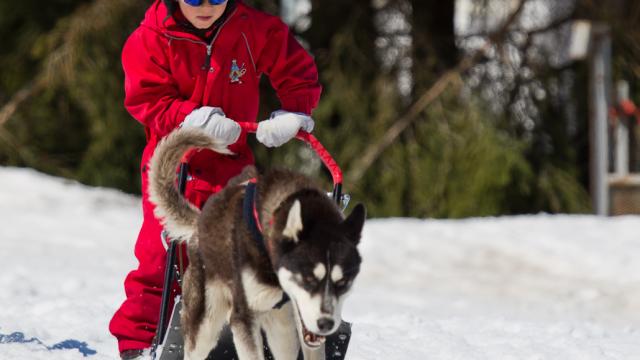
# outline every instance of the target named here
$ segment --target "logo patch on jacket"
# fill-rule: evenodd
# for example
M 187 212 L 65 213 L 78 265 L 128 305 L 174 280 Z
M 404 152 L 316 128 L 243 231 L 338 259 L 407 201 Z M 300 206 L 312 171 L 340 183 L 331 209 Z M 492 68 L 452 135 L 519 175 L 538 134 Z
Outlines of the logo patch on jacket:
M 242 84 L 241 78 L 246 72 L 245 64 L 243 63 L 241 67 L 238 66 L 236 58 L 232 60 L 230 75 L 229 73 L 230 82 L 233 83 L 237 83 Z

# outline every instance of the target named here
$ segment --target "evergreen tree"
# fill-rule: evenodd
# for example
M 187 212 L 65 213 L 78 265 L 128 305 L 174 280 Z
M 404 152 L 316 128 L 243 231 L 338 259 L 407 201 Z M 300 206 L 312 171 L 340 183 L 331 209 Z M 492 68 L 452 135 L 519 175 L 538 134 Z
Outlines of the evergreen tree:
M 560 46 L 543 47 L 539 37 L 562 33 L 563 23 L 573 18 L 585 18 L 611 24 L 614 48 L 614 75 L 632 82 L 631 95 L 637 97 L 632 80 L 640 75 L 637 24 L 640 5 L 631 0 L 616 0 L 605 4 L 588 0 L 552 1 L 554 18 L 542 29 L 530 31 L 517 22 L 493 39 L 483 33 L 461 36 L 454 34 L 455 2 L 430 0 L 313 0 L 309 26 L 292 26 L 298 37 L 316 58 L 324 91 L 321 102 L 314 115 L 317 125 L 315 133 L 347 173 L 357 164 L 365 149 L 379 141 L 446 72 L 470 54 L 466 41 L 482 39 L 494 42 L 479 64 L 448 83 L 448 87 L 411 118 L 411 122 L 391 144 L 380 151 L 361 177 L 345 183 L 345 190 L 368 205 L 372 216 L 420 216 L 453 217 L 546 211 L 587 212 L 588 151 L 586 77 L 583 63 L 558 67 L 552 61 Z M 0 35 L 3 39 L 0 63 L 0 165 L 28 166 L 95 185 L 110 186 L 136 193 L 139 189 L 139 156 L 145 141 L 142 128 L 124 109 L 120 54 L 124 41 L 141 20 L 149 1 L 101 0 L 53 0 L 45 3 L 28 0 L 17 3 L 0 3 Z M 255 144 L 257 158 L 262 167 L 287 167 L 302 170 L 329 183 L 329 175 L 306 147 L 293 144 L 274 150 Z M 259 121 L 278 108 L 278 101 L 265 78 Z M 482 22 L 499 1 L 474 2 L 473 20 Z M 249 4 L 279 15 L 279 0 L 247 0 Z
M 119 59 L 122 46 L 128 35 L 139 22 L 146 6 L 145 2 L 134 2 L 119 0 L 96 0 L 90 3 L 76 1 L 73 7 L 60 7 L 54 2 L 55 15 L 49 14 L 52 27 L 35 33 L 28 51 L 34 61 L 28 70 L 11 76 L 22 76 L 22 84 L 36 84 L 30 96 L 6 126 L 6 135 L 2 144 L 2 161 L 10 165 L 27 165 L 55 174 L 68 176 L 90 184 L 116 187 L 129 191 L 136 191 L 139 187 L 137 164 L 144 140 L 140 126 L 123 109 L 123 76 Z M 38 7 L 47 8 L 50 4 L 38 3 Z M 12 60 L 8 55 L 3 61 Z M 16 44 L 17 50 L 24 44 Z

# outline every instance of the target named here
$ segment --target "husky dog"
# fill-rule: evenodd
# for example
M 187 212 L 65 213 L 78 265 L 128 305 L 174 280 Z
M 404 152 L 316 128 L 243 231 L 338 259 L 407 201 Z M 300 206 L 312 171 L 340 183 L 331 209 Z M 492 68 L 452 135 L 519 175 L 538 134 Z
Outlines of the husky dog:
M 324 337 L 336 331 L 341 323 L 341 308 L 360 267 L 361 259 L 357 247 L 365 218 L 365 207 L 359 203 L 346 220 L 333 200 L 307 177 L 290 171 L 274 170 L 260 176 L 252 165 L 247 167 L 220 192 L 212 196 L 200 211 L 181 196 L 175 186 L 176 169 L 182 155 L 191 148 L 208 148 L 220 153 L 230 153 L 227 149 L 197 129 L 182 128 L 175 131 L 158 145 L 150 165 L 150 199 L 156 205 L 155 213 L 171 237 L 186 240 L 190 264 L 183 279 L 183 306 L 181 317 L 185 340 L 185 360 L 204 360 L 216 344 L 221 330 L 226 322 L 230 325 L 239 359 L 244 360 L 264 359 L 261 329 L 265 332 L 270 349 L 276 360 L 295 360 L 301 347 L 305 359 L 324 359 Z M 243 218 L 243 201 L 248 180 L 256 178 L 257 182 L 255 190 L 255 217 L 262 230 L 264 246 L 260 246 Z M 285 293 L 291 299 L 282 306 L 274 307 L 282 302 Z

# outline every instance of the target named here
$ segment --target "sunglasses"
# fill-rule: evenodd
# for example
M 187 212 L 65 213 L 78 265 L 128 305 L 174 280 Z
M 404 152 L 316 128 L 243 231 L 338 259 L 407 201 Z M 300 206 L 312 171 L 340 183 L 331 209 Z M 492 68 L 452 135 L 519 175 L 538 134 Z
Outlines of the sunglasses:
M 205 1 L 203 0 L 183 0 L 185 4 L 195 7 L 202 5 L 202 3 Z M 228 0 L 208 0 L 208 2 L 212 5 L 219 5 L 224 3 Z

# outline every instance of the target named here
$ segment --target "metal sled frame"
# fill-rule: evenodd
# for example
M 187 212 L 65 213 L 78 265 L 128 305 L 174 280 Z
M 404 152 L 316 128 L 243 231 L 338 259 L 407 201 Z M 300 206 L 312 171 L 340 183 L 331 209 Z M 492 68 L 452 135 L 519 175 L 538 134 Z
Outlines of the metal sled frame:
M 180 285 L 181 270 L 178 266 L 178 249 L 180 242 L 171 240 L 168 247 L 166 257 L 166 264 L 161 305 L 157 329 L 151 350 L 152 359 L 165 360 L 182 360 L 184 352 L 182 332 L 180 322 L 181 301 L 179 296 L 175 296 L 173 310 L 169 312 L 173 286 L 177 281 Z M 310 133 L 300 131 L 296 137 L 310 145 L 331 173 L 334 185 L 331 196 L 343 210 L 348 205 L 349 195 L 342 195 L 342 171 L 332 157 L 320 142 Z M 351 323 L 343 322 L 335 333 L 327 338 L 325 350 L 327 360 L 341 360 L 345 357 L 351 334 Z M 206 360 L 237 360 L 230 327 L 225 326 L 216 345 Z M 188 172 L 188 164 L 184 161 L 179 168 L 178 187 L 180 193 L 184 194 Z M 257 129 L 257 123 L 239 123 L 243 131 L 254 133 Z M 266 344 L 265 345 L 265 360 L 274 360 Z M 301 352 L 297 359 L 302 360 Z

